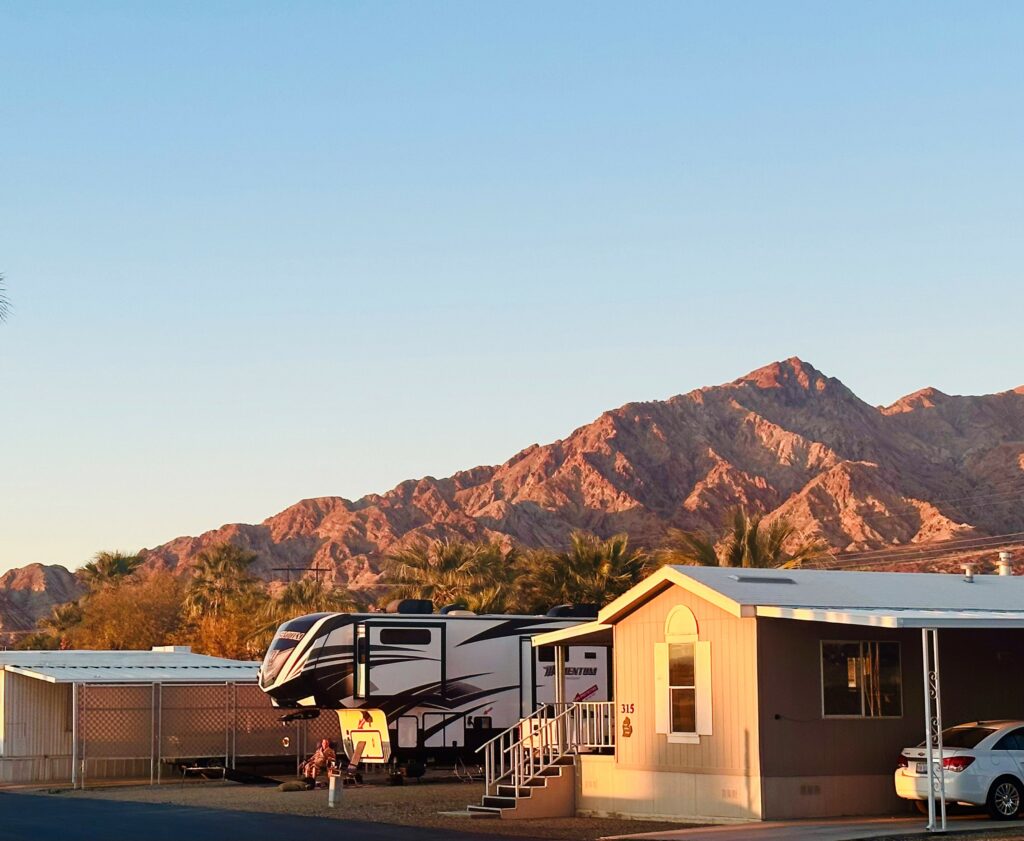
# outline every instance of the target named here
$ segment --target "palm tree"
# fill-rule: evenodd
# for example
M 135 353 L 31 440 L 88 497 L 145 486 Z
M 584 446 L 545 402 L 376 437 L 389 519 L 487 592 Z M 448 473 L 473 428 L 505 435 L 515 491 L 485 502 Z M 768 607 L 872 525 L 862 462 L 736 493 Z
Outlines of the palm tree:
M 280 621 L 302 615 L 325 612 L 343 612 L 357 609 L 356 601 L 347 590 L 328 587 L 318 578 L 305 578 L 289 583 L 277 598 L 269 602 L 265 607 L 265 613 L 275 619 L 280 617 Z
M 6 295 L 4 276 L 0 273 L 0 323 L 6 321 L 10 311 L 10 302 Z
M 617 534 L 606 540 L 585 532 L 578 531 L 571 534 L 569 550 L 558 553 L 543 550 L 533 553 L 529 559 L 529 586 L 531 606 L 534 610 L 543 610 L 561 603 L 605 605 L 644 578 L 653 565 L 651 558 L 641 550 L 630 548 L 627 534 Z
M 499 542 L 469 542 L 458 538 L 417 542 L 390 555 L 384 564 L 385 582 L 392 585 L 389 597 L 430 599 L 436 607 L 456 603 L 478 612 L 499 612 L 507 609 L 514 592 L 514 584 L 519 554 L 516 548 L 503 548 Z
M 185 609 L 190 619 L 202 616 L 220 616 L 245 601 L 251 600 L 258 587 L 258 581 L 248 573 L 248 567 L 257 556 L 228 542 L 224 542 L 210 547 L 197 554 L 191 580 L 186 591 Z
M 734 510 L 730 529 L 718 544 L 704 535 L 672 530 L 668 534 L 666 544 L 658 554 L 667 563 L 686 565 L 714 565 L 750 568 L 793 568 L 828 555 L 829 547 L 825 541 L 818 539 L 803 541 L 788 551 L 784 548 L 798 533 L 798 529 L 782 516 L 766 524 L 762 514 L 750 515 L 741 507 Z
M 96 554 L 91 561 L 84 565 L 79 572 L 80 579 L 90 592 L 95 592 L 109 586 L 115 586 L 136 571 L 143 559 L 137 554 L 128 554 L 116 551 L 101 551 Z
M 46 636 L 50 637 L 56 645 L 63 648 L 67 645 L 70 635 L 78 628 L 84 617 L 84 611 L 78 600 L 52 606 L 50 617 L 41 618 L 37 624 L 40 631 Z
M 359 607 L 348 590 L 327 587 L 319 578 L 305 578 L 289 583 L 277 598 L 267 601 L 260 612 L 263 623 L 253 632 L 253 639 L 262 650 L 268 646 L 275 631 L 282 623 L 296 617 L 316 613 L 355 611 Z
M 662 545 L 656 552 L 658 559 L 666 564 L 692 566 L 716 566 L 721 565 L 714 540 L 702 534 L 694 532 L 689 532 L 679 529 L 673 528 L 668 530 Z

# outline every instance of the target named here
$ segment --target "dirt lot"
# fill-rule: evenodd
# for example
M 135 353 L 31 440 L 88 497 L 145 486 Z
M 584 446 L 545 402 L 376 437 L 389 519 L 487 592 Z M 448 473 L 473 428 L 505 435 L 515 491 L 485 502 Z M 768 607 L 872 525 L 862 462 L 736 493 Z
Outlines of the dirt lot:
M 326 790 L 282 792 L 272 788 L 244 786 L 232 783 L 191 781 L 185 784 L 174 783 L 153 787 L 146 785 L 94 788 L 83 791 L 64 791 L 54 795 L 64 798 L 98 798 L 128 801 L 162 803 L 207 808 L 280 813 L 442 828 L 525 838 L 589 841 L 604 836 L 641 832 L 662 831 L 686 825 L 660 822 L 589 818 L 569 818 L 534 820 L 475 819 L 438 814 L 449 811 L 462 811 L 469 803 L 479 803 L 483 790 L 482 783 L 465 783 L 450 779 L 429 777 L 420 782 L 397 787 L 371 782 L 360 788 L 345 788 L 339 807 L 332 809 L 327 806 Z

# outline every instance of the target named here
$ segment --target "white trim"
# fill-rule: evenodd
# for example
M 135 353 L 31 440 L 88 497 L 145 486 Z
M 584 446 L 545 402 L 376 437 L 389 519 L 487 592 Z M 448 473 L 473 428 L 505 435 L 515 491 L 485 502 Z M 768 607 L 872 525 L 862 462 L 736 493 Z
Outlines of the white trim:
M 573 640 L 578 637 L 597 633 L 610 632 L 612 626 L 595 621 L 537 634 L 532 637 L 532 645 L 535 647 L 564 644 Z
M 672 566 L 665 566 L 660 569 L 600 610 L 597 622 L 604 624 L 613 624 L 621 619 L 638 602 L 666 585 L 676 585 L 732 615 L 737 617 L 754 615 L 754 606 L 742 606 L 737 602 L 709 586 L 689 577 Z
M 701 738 L 698 733 L 676 732 L 671 732 L 667 734 L 667 743 L 690 744 L 700 744 Z

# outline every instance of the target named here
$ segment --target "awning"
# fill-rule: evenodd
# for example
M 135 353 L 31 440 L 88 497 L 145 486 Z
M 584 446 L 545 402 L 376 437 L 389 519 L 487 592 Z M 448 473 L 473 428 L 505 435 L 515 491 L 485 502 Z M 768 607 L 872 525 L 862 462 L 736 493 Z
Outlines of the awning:
M 553 645 L 585 645 L 611 647 L 613 642 L 612 626 L 594 621 L 549 632 L 535 635 L 533 639 L 533 647 Z
M 767 606 L 756 606 L 756 616 L 765 618 L 788 619 L 838 624 L 890 628 L 959 628 L 963 629 L 1024 628 L 1024 611 L 944 610 L 850 609 L 834 609 L 817 607 Z

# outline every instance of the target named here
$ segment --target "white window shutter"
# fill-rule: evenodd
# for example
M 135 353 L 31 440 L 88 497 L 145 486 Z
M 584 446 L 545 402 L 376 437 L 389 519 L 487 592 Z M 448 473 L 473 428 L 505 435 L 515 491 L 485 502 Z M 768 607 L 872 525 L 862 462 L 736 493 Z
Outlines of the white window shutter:
M 661 734 L 669 734 L 671 729 L 670 720 L 670 696 L 668 680 L 669 674 L 669 656 L 667 643 L 654 643 L 654 698 L 655 732 Z
M 700 735 L 712 735 L 712 686 L 710 642 L 696 642 L 695 647 L 695 706 L 696 732 Z

